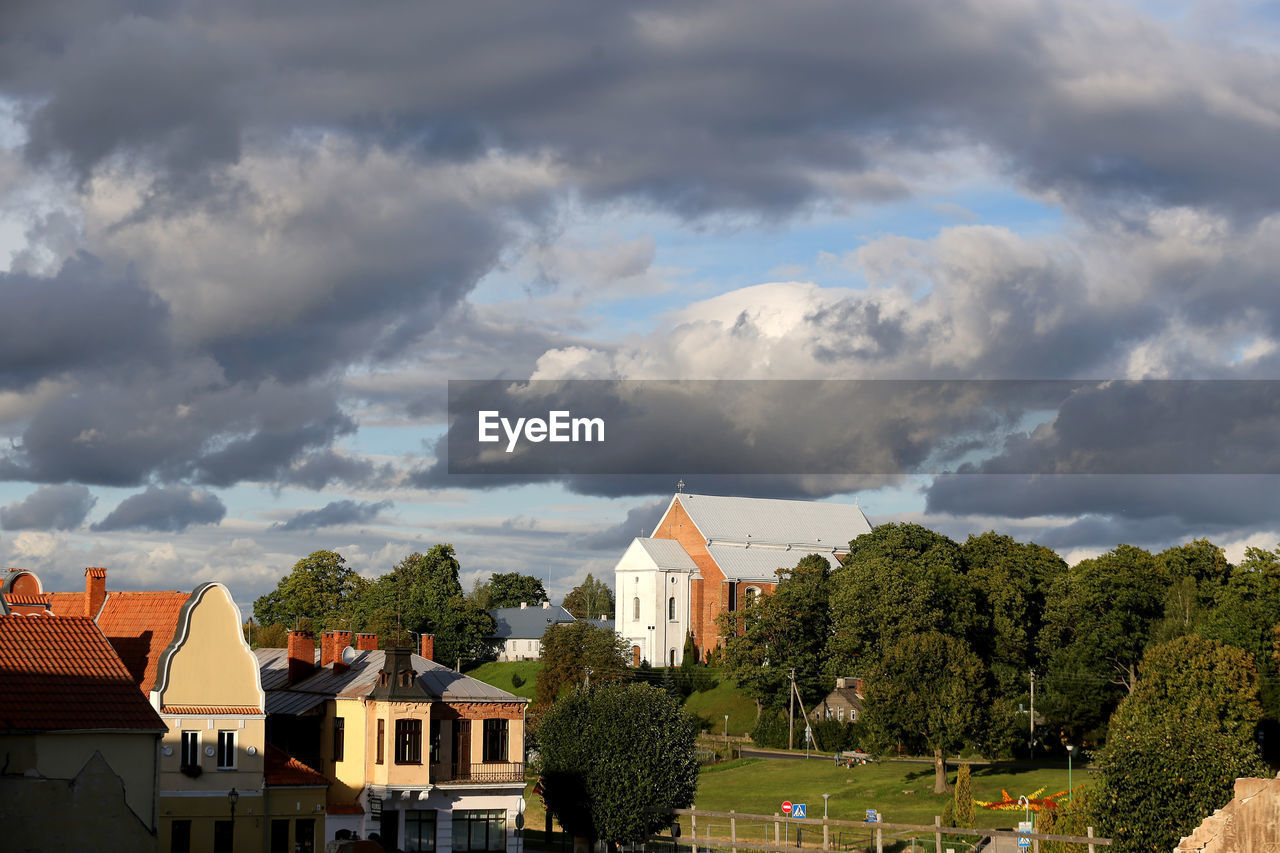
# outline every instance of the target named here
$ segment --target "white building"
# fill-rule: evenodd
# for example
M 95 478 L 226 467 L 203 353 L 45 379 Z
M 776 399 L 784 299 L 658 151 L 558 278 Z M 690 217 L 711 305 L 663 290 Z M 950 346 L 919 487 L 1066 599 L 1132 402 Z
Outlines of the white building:
M 682 662 L 685 639 L 690 630 L 692 580 L 700 577 L 697 566 L 687 552 L 675 540 L 638 538 L 633 541 L 615 567 L 615 628 L 631 647 L 633 665 L 645 660 L 656 666 L 677 666 Z
M 542 637 L 550 626 L 557 624 L 567 624 L 576 621 L 573 615 L 561 606 L 543 602 L 540 606 L 530 607 L 524 602 L 517 608 L 500 608 L 489 611 L 495 621 L 495 638 L 503 644 L 498 653 L 498 661 L 531 661 L 540 659 Z

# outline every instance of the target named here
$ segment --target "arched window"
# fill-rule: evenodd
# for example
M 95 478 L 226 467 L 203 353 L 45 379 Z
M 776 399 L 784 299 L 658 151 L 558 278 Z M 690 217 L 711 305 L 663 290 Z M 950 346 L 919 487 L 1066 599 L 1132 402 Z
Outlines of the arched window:
M 750 605 L 758 596 L 760 591 L 759 588 L 753 586 L 749 586 L 744 590 L 745 604 Z
M 640 597 L 635 597 L 633 601 L 633 620 L 640 620 Z
M 676 598 L 673 596 L 669 598 L 668 605 L 668 616 L 669 620 L 674 621 L 676 620 Z

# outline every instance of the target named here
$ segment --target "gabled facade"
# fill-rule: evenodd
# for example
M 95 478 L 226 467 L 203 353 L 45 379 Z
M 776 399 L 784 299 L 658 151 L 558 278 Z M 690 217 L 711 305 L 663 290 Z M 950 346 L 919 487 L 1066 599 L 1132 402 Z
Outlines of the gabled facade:
M 871 530 L 870 523 L 856 504 L 714 496 L 676 493 L 651 537 L 634 540 L 615 568 L 616 624 L 618 632 L 632 644 L 633 659 L 644 659 L 658 665 L 679 665 L 686 635 L 692 636 L 700 659 L 723 642 L 717 618 L 723 613 L 737 611 L 751 597 L 773 592 L 779 571 L 793 568 L 805 555 L 818 553 L 836 566 L 851 540 Z M 680 607 L 681 576 L 689 580 L 684 615 L 672 618 L 672 605 Z M 654 545 L 658 541 L 675 544 L 688 560 L 684 560 L 668 544 Z
M 532 607 L 522 602 L 519 607 L 494 609 L 489 611 L 495 621 L 495 639 L 502 644 L 498 652 L 498 661 L 527 661 L 540 659 L 542 637 L 550 626 L 557 624 L 568 624 L 575 621 L 575 617 L 561 606 L 544 602 Z
M 289 649 L 260 649 L 256 651 L 267 695 L 269 739 L 297 754 L 314 757 L 315 764 L 330 780 L 325 839 L 344 829 L 363 838 L 377 831 L 387 849 L 410 851 L 515 851 L 514 828 L 524 782 L 524 714 L 526 701 L 432 661 L 432 637 L 424 636 L 420 655 L 406 649 L 377 650 L 376 636 L 357 635 L 354 649 L 350 632 L 335 631 L 322 636 L 319 663 L 313 658 L 314 638 L 303 632 L 291 633 Z

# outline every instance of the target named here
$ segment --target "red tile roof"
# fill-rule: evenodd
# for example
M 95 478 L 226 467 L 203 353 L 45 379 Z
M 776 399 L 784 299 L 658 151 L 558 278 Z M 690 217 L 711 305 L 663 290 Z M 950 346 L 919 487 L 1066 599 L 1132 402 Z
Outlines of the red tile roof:
M 260 716 L 264 714 L 262 710 L 256 707 L 226 706 L 176 706 L 164 705 L 160 713 L 178 715 L 197 715 L 202 716 L 225 715 L 255 715 Z
M 27 605 L 46 605 L 50 604 L 51 594 L 46 593 L 42 594 L 7 593 L 4 596 L 6 602 L 10 604 Z
M 124 662 L 138 687 L 147 695 L 155 687 L 160 656 L 172 641 L 177 628 L 180 611 L 191 594 L 177 591 L 113 591 L 108 593 L 97 623 Z M 60 593 L 51 593 L 53 614 L 60 616 L 83 616 L 84 592 Z
M 11 615 L 0 617 L 0 725 L 0 730 L 46 731 L 120 729 L 163 732 L 167 727 L 142 695 L 118 655 L 92 620 L 84 617 L 53 618 Z
M 273 745 L 267 743 L 265 755 L 265 781 L 268 786 L 326 786 L 330 783 L 326 777 Z

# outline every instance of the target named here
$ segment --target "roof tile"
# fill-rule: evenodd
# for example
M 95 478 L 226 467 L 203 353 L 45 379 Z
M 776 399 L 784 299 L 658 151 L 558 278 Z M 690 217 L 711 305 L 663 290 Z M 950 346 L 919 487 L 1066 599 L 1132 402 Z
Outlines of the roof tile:
M 268 786 L 327 786 L 330 782 L 325 776 L 271 744 L 267 744 L 265 754 L 265 781 Z

